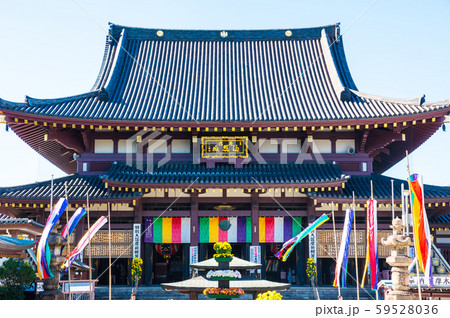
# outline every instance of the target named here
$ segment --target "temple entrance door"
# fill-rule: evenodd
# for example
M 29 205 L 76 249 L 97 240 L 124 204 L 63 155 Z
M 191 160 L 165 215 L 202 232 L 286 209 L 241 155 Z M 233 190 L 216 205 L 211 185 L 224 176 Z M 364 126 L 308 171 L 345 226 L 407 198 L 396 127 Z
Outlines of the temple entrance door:
M 328 285 L 332 286 L 334 281 L 335 273 L 336 261 L 332 258 L 319 258 L 318 261 L 318 270 L 321 270 L 320 281 L 318 279 L 318 284 L 321 285 Z
M 112 259 L 113 263 L 111 267 L 111 279 L 112 285 L 129 285 L 129 273 L 131 266 L 131 259 L 127 258 Z M 94 261 L 94 268 L 96 275 L 94 275 L 94 279 L 96 276 L 99 281 L 97 285 L 109 285 L 109 258 L 99 258 Z
M 154 283 L 157 284 L 169 282 L 174 282 L 183 280 L 183 251 L 182 244 L 154 244 L 154 255 L 153 259 L 154 277 Z
M 281 249 L 282 243 L 262 243 L 262 251 L 263 277 L 268 280 L 278 282 L 288 282 L 293 284 L 296 280 L 295 276 L 296 270 L 296 260 L 297 250 L 295 249 L 293 250 L 288 258 L 285 262 L 275 257 L 274 254 Z

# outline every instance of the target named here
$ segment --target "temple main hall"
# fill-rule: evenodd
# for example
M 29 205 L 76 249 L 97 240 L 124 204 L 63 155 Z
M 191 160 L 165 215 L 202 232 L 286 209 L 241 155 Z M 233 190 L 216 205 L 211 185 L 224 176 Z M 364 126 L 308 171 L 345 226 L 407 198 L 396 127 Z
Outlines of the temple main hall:
M 23 102 L 0 101 L 0 116 L 10 129 L 39 154 L 67 173 L 66 177 L 26 185 L 0 188 L 0 211 L 3 220 L 17 219 L 44 225 L 49 214 L 52 193 L 54 202 L 67 194 L 70 214 L 79 207 L 90 207 L 90 224 L 110 210 L 111 250 L 107 228 L 100 230 L 84 253 L 83 262 L 88 264 L 88 254 L 92 256 L 92 266 L 99 285 L 108 285 L 108 275 L 101 275 L 108 267 L 109 254 L 115 260 L 112 272 L 114 285 L 129 285 L 131 258 L 140 257 L 144 260 L 142 283 L 147 285 L 173 282 L 190 278 L 190 265 L 212 257 L 214 242 L 229 241 L 236 257 L 262 263 L 261 277 L 273 281 L 301 285 L 307 283 L 305 269 L 308 256 L 317 260 L 319 285 L 332 285 L 335 262 L 334 236 L 331 222 L 326 223 L 298 246 L 285 263 L 273 256 L 281 245 L 323 214 L 335 211 L 339 241 L 343 226 L 345 210 L 355 201 L 357 236 L 356 248 L 350 247 L 349 273 L 355 270 L 355 251 L 360 269 L 364 266 L 366 247 L 366 202 L 371 196 L 371 181 L 378 206 L 378 238 L 384 238 L 391 233 L 392 211 L 401 218 L 404 206 L 402 188 L 409 189 L 406 180 L 391 178 L 383 173 L 428 140 L 442 126 L 450 112 L 450 101 L 430 102 L 421 97 L 414 99 L 399 99 L 376 96 L 358 91 L 347 64 L 339 24 L 311 28 L 268 30 L 187 30 L 145 29 L 110 24 L 99 74 L 90 91 L 79 95 L 52 99 L 40 99 L 27 96 Z M 425 184 L 426 206 L 434 242 L 448 262 L 450 257 L 450 188 Z M 379 244 L 380 272 L 390 271 L 385 259 L 389 254 L 388 247 Z M 76 243 L 88 229 L 85 217 L 77 227 L 71 240 Z M 40 234 L 31 230 L 28 238 L 35 239 Z M 219 224 L 229 224 L 228 230 Z

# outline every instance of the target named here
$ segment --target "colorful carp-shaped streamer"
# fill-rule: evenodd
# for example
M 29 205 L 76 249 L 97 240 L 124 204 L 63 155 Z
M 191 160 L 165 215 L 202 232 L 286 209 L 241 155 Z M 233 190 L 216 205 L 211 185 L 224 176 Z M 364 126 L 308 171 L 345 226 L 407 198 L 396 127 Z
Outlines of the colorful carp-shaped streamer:
M 334 288 L 340 286 L 344 288 L 346 287 L 347 269 L 348 259 L 349 245 L 351 232 L 355 211 L 351 209 L 347 209 L 346 212 L 341 242 L 339 252 L 338 258 L 336 262 L 335 274 L 335 278 L 333 284 Z M 342 286 L 341 286 L 339 278 L 341 274 L 341 278 L 342 282 Z
M 64 228 L 61 234 L 66 240 L 71 234 L 81 219 L 86 213 L 86 210 L 80 207 L 76 211 L 72 216 L 69 221 Z
M 66 240 L 71 234 L 83 216 L 87 213 L 84 209 L 80 207 L 76 211 L 72 216 L 69 221 L 64 228 L 61 234 Z M 63 252 L 66 246 L 65 244 L 60 251 Z
M 51 231 L 67 207 L 68 205 L 68 201 L 62 197 L 57 203 L 50 214 L 45 225 L 43 232 L 38 244 L 36 257 L 37 259 L 37 265 L 38 275 L 39 279 L 45 279 L 54 277 L 54 276 L 50 269 L 50 250 L 47 242 Z
M 88 231 L 81 239 L 78 244 L 74 249 L 67 257 L 66 255 L 65 261 L 61 266 L 61 268 L 66 270 L 67 271 L 70 265 L 74 262 L 76 258 L 84 249 L 92 238 L 101 227 L 108 222 L 107 218 L 104 216 L 102 216 L 94 223 Z
M 361 286 L 364 287 L 364 282 L 367 271 L 370 273 L 371 285 L 371 290 L 376 290 L 378 281 L 378 254 L 377 231 L 377 201 L 372 199 L 367 201 L 367 239 L 366 258 L 366 262 L 362 282 Z
M 296 236 L 284 243 L 281 249 L 275 256 L 280 259 L 284 250 L 287 249 L 287 250 L 283 256 L 282 261 L 286 261 L 286 260 L 292 251 L 295 246 L 305 237 L 311 232 L 325 222 L 329 220 L 329 217 L 325 214 L 324 214 L 319 218 L 315 221 L 315 222 L 311 224 L 300 233 Z
M 417 173 L 410 176 L 410 184 L 412 203 L 412 209 L 413 225 L 415 245 L 415 252 L 419 266 L 425 275 L 425 277 L 429 287 L 433 286 L 432 268 L 431 261 L 431 242 L 429 225 L 425 207 L 423 186 L 421 178 L 420 179 Z

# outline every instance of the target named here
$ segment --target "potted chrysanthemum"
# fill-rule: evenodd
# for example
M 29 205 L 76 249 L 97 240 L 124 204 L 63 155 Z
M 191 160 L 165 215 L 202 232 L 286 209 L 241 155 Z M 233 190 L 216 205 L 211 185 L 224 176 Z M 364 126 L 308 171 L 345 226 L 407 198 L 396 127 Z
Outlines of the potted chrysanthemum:
M 243 295 L 244 295 L 244 291 L 240 288 L 206 288 L 203 292 L 203 294 L 207 296 L 208 298 L 223 299 L 237 298 Z
M 216 242 L 213 247 L 216 252 L 216 254 L 214 254 L 214 257 L 217 262 L 231 262 L 232 258 L 233 258 L 233 254 L 231 254 L 232 249 L 231 245 L 227 242 Z
M 209 279 L 214 280 L 233 280 L 241 278 L 241 275 L 239 271 L 227 270 L 211 270 L 207 273 L 206 277 Z

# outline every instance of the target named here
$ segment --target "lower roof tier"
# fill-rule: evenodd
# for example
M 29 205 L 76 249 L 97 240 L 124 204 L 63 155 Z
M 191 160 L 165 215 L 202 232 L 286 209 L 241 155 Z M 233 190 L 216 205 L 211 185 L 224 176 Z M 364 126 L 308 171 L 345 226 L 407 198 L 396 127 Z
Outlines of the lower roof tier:
M 116 163 L 112 165 L 108 173 L 103 179 L 110 186 L 132 187 L 139 188 L 163 186 L 170 188 L 184 186 L 198 188 L 203 188 L 215 186 L 224 187 L 264 188 L 284 185 L 291 187 L 309 188 L 314 187 L 333 187 L 340 186 L 349 178 L 340 169 L 338 165 L 331 163 L 324 163 L 306 162 L 301 164 L 289 163 L 284 164 L 272 163 L 262 164 L 254 163 L 244 164 L 240 169 L 228 164 L 218 164 L 213 168 L 207 168 L 205 164 L 195 164 L 187 162 L 169 162 L 160 167 L 156 164 L 144 164 L 139 168 L 121 163 Z
M 394 184 L 394 198 L 397 205 L 401 197 L 401 183 L 406 191 L 409 187 L 406 181 L 376 174 L 361 176 L 347 176 L 342 174 L 338 166 L 331 163 L 321 164 L 306 163 L 300 164 L 284 164 L 248 165 L 244 168 L 234 168 L 228 165 L 207 169 L 199 165 L 176 163 L 169 163 L 151 172 L 139 170 L 121 163 L 113 165 L 108 173 L 103 176 L 85 176 L 76 174 L 54 180 L 53 197 L 57 198 L 66 196 L 65 190 L 67 184 L 67 197 L 70 203 L 77 204 L 85 204 L 88 193 L 90 203 L 129 203 L 141 198 L 148 189 L 170 188 L 184 190 L 198 190 L 212 188 L 235 188 L 261 190 L 261 192 L 270 188 L 301 189 L 306 196 L 320 203 L 347 203 L 351 201 L 354 192 L 356 202 L 360 203 L 371 197 L 371 180 L 373 184 L 373 197 L 381 202 L 389 203 L 391 199 L 391 179 Z M 48 205 L 52 193 L 50 180 L 26 185 L 0 188 L 0 206 L 19 204 L 31 206 Z M 425 199 L 428 204 L 436 204 L 440 203 L 444 206 L 450 203 L 450 187 L 425 185 Z
M 140 193 L 130 193 L 107 190 L 104 184 L 99 176 L 83 176 L 76 174 L 53 180 L 53 198 L 67 197 L 69 201 L 77 201 L 85 202 L 88 194 L 89 200 L 95 203 L 102 202 L 107 200 L 128 202 L 134 198 L 139 197 Z M 6 187 L 0 188 L 0 202 L 10 202 L 38 204 L 46 203 L 50 202 L 50 198 L 52 193 L 52 180 L 14 187 Z M 66 184 L 67 186 L 67 195 L 66 192 Z
M 401 184 L 403 184 L 404 189 L 408 191 L 408 181 L 398 179 L 376 174 L 372 174 L 367 176 L 352 176 L 347 182 L 342 190 L 338 192 L 322 192 L 310 193 L 310 196 L 316 198 L 321 199 L 321 201 L 329 201 L 334 199 L 347 201 L 352 199 L 354 194 L 356 200 L 367 199 L 371 198 L 371 180 L 373 187 L 373 197 L 378 200 L 390 200 L 392 197 L 392 180 L 394 187 L 394 200 L 401 200 Z M 450 187 L 437 186 L 431 185 L 424 185 L 425 199 L 439 201 L 447 201 L 450 197 Z

